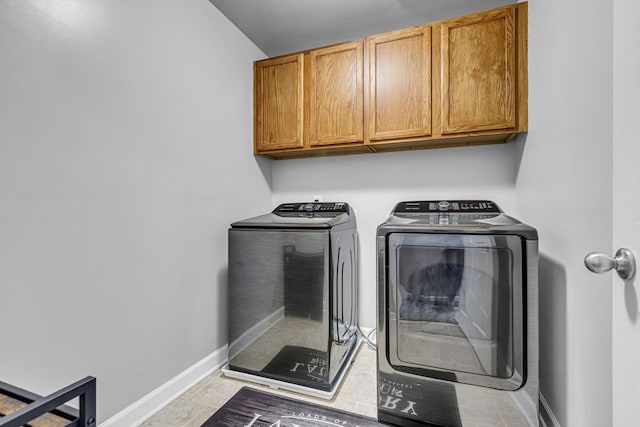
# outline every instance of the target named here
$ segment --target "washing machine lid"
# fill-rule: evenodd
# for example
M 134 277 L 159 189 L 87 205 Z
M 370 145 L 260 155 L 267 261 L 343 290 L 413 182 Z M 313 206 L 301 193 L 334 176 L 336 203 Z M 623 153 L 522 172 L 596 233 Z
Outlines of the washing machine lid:
M 335 227 L 339 225 L 351 223 L 355 226 L 355 217 L 351 208 L 347 203 L 341 202 L 304 202 L 300 203 L 285 203 L 278 206 L 270 213 L 232 223 L 231 228 L 312 228 L 327 229 Z

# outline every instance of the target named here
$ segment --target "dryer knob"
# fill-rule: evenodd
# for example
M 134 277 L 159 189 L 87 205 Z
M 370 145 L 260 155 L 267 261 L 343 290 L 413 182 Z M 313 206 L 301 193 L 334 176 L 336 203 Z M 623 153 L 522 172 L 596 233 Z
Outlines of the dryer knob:
M 442 201 L 438 203 L 438 209 L 441 211 L 446 211 L 449 209 L 450 205 L 450 203 L 446 201 Z

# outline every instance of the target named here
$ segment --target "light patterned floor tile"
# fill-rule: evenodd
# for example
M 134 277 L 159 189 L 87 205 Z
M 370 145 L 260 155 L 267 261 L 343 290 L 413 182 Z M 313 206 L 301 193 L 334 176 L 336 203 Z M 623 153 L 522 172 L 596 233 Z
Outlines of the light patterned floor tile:
M 376 356 L 375 352 L 365 344 L 362 344 L 341 385 L 333 399 L 327 400 L 304 395 L 284 390 L 274 389 L 261 385 L 226 377 L 218 370 L 201 381 L 143 423 L 140 427 L 199 427 L 243 386 L 249 386 L 259 389 L 326 406 L 337 408 L 372 417 L 376 416 L 375 396 Z

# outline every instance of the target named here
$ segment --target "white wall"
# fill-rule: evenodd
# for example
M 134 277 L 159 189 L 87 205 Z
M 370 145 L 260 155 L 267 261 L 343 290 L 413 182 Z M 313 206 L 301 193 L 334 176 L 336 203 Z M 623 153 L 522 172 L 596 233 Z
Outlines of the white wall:
M 612 229 L 611 197 L 612 177 L 612 2 L 591 2 L 586 8 L 583 1 L 534 0 L 529 2 L 529 105 L 530 129 L 523 147 L 516 188 L 518 215 L 539 228 L 541 253 L 540 311 L 541 317 L 541 390 L 562 427 L 611 425 L 611 276 L 591 274 L 583 265 L 584 256 L 593 250 L 611 253 Z
M 620 248 L 630 248 L 635 252 L 637 260 L 640 243 L 640 169 L 638 165 L 640 158 L 640 145 L 638 141 L 637 121 L 640 116 L 640 55 L 630 55 L 629 52 L 637 51 L 640 44 L 640 28 L 637 23 L 637 18 L 640 14 L 640 3 L 636 0 L 614 0 L 613 57 L 614 68 L 613 103 L 613 169 L 613 250 Z M 640 400 L 640 320 L 639 308 L 640 284 L 638 273 L 634 281 L 624 281 L 616 274 L 610 274 L 612 281 L 610 288 L 612 295 L 612 387 L 613 427 L 640 426 L 640 411 L 638 407 Z
M 2 0 L 0 4 L 0 317 L 3 328 L 0 378 L 43 394 L 88 374 L 98 376 L 99 421 L 108 418 L 225 344 L 226 228 L 231 221 L 264 212 L 281 201 L 309 200 L 314 194 L 351 203 L 357 209 L 361 248 L 361 325 L 375 326 L 375 230 L 398 200 L 432 198 L 491 198 L 507 211 L 537 227 L 541 238 L 541 389 L 562 427 L 611 425 L 610 278 L 588 274 L 581 261 L 592 249 L 611 253 L 611 88 L 612 6 L 606 2 L 531 0 L 529 4 L 530 133 L 504 145 L 281 161 L 273 162 L 273 195 L 269 186 L 271 162 L 251 156 L 251 62 L 263 56 L 205 0 L 56 0 Z
M 277 161 L 273 163 L 273 203 L 309 200 L 315 194 L 322 194 L 325 200 L 339 200 L 351 203 L 357 209 L 361 247 L 360 260 L 360 322 L 363 327 L 375 327 L 375 228 L 385 219 L 396 202 L 414 199 L 485 198 L 494 200 L 507 212 L 536 227 L 540 236 L 541 392 L 562 427 L 597 427 L 611 425 L 611 311 L 610 278 L 589 273 L 583 265 L 584 255 L 595 250 L 611 253 L 611 220 L 612 56 L 612 5 L 606 2 L 584 4 L 577 1 L 531 0 L 529 6 L 529 132 L 504 145 Z
M 265 56 L 205 0 L 4 0 L 0 2 L 0 320 L 0 379 L 39 393 L 49 393 L 89 374 L 98 377 L 98 418 L 100 423 L 226 344 L 226 230 L 231 221 L 271 209 L 270 162 L 252 157 L 252 61 Z
M 310 201 L 314 195 L 322 195 L 324 201 L 346 201 L 356 210 L 360 246 L 359 291 L 360 325 L 366 328 L 374 328 L 376 321 L 376 259 L 375 236 L 377 226 L 384 222 L 397 202 L 407 200 L 484 198 L 493 200 L 506 211 L 513 211 L 515 198 L 514 187 L 516 176 L 515 160 L 516 152 L 514 143 L 485 146 L 329 157 L 292 160 L 281 160 L 273 162 L 273 191 L 274 205 L 285 202 Z

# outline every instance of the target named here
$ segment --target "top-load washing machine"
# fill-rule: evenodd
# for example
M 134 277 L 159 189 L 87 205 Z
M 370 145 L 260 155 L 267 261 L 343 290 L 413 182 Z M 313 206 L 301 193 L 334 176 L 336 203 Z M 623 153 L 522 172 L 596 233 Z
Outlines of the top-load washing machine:
M 378 374 L 378 420 L 404 426 L 428 424 L 446 426 L 479 425 L 538 426 L 538 397 L 539 389 L 538 366 L 538 239 L 536 230 L 507 215 L 492 201 L 458 200 L 401 202 L 397 204 L 388 220 L 377 228 L 378 268 L 378 345 L 377 352 Z
M 359 343 L 357 329 L 357 231 L 355 214 L 350 206 L 344 202 L 325 203 L 282 203 L 270 213 L 233 223 L 229 229 L 228 314 L 228 365 L 222 370 L 226 375 L 325 398 L 333 396 Z

